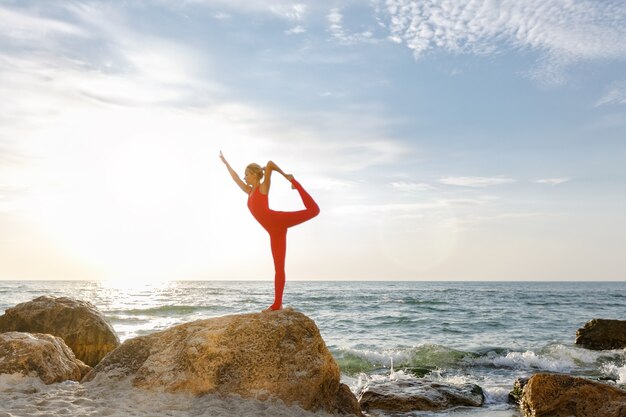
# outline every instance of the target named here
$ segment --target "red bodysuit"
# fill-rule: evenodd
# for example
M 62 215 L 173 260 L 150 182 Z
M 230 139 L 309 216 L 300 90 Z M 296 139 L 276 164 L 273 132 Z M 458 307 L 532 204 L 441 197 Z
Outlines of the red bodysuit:
M 261 193 L 258 187 L 250 193 L 247 204 L 250 211 L 254 217 L 270 235 L 271 247 L 275 270 L 275 299 L 270 309 L 275 310 L 280 309 L 282 305 L 282 299 L 286 276 L 285 271 L 286 241 L 287 229 L 311 219 L 319 214 L 320 210 L 318 205 L 296 180 L 292 180 L 292 183 L 300 195 L 306 209 L 292 212 L 274 211 L 269 208 L 269 203 L 268 196 Z

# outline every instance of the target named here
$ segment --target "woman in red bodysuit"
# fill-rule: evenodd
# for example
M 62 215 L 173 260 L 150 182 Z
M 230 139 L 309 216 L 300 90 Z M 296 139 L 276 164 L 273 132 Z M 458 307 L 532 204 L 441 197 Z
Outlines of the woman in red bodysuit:
M 248 196 L 248 208 L 254 217 L 269 234 L 275 270 L 275 296 L 274 303 L 266 310 L 278 310 L 282 308 L 282 300 L 286 277 L 285 272 L 286 238 L 288 228 L 304 222 L 318 215 L 320 211 L 319 207 L 313 199 L 294 178 L 292 174 L 285 174 L 272 160 L 263 168 L 256 164 L 251 164 L 246 167 L 244 181 L 239 177 L 220 151 L 220 158 L 227 168 L 232 178 L 237 184 Z M 268 196 L 271 183 L 271 175 L 274 170 L 291 182 L 291 186 L 299 192 L 305 209 L 292 212 L 274 211 L 269 208 Z

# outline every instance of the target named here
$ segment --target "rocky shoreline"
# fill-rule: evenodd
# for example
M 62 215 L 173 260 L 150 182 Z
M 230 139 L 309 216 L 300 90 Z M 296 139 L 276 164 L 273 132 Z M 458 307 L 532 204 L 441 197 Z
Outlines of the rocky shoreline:
M 130 378 L 134 387 L 169 392 L 186 392 L 198 395 L 210 393 L 229 394 L 266 401 L 279 401 L 313 411 L 320 410 L 335 414 L 362 415 L 376 415 L 377 411 L 392 413 L 404 413 L 419 410 L 445 410 L 457 407 L 481 407 L 485 401 L 481 387 L 473 384 L 457 385 L 440 383 L 421 378 L 387 384 L 369 379 L 354 395 L 346 384 L 341 384 L 339 367 L 327 348 L 315 323 L 302 313 L 289 309 L 276 312 L 232 315 L 196 321 L 175 326 L 160 332 L 127 340 L 121 344 L 114 330 L 97 309 L 89 303 L 64 297 L 44 296 L 8 309 L 0 319 L 0 374 L 20 373 L 39 377 L 46 384 L 72 380 L 87 384 L 95 378 L 115 384 L 122 378 Z M 626 391 L 608 383 L 567 375 L 537 373 L 524 382 L 518 382 L 512 393 L 524 416 L 593 416 L 626 417 Z M 577 332 L 576 344 L 586 349 L 626 349 L 626 321 L 593 319 Z

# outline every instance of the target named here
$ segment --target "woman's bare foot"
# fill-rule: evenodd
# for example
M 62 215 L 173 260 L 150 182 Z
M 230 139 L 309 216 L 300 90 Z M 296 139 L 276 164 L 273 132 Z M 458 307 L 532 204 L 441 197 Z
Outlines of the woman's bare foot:
M 286 174 L 285 177 L 291 184 L 291 188 L 293 189 L 297 189 L 296 188 L 293 183 L 294 177 L 292 174 Z
M 276 306 L 272 305 L 267 308 L 268 309 L 263 310 L 263 312 L 267 312 L 280 310 L 282 309 L 282 305 L 278 306 L 280 307 L 274 307 Z

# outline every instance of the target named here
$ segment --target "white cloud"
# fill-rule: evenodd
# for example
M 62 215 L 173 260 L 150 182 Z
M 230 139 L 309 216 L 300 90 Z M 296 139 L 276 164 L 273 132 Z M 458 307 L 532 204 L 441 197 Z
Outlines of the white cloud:
M 566 216 L 566 213 L 554 212 L 505 212 L 489 215 L 484 215 L 468 214 L 455 218 L 459 227 L 465 230 L 477 230 L 487 225 L 496 223 L 509 224 L 513 224 L 525 221 L 538 221 L 542 219 L 546 219 Z
M 357 183 L 354 181 L 343 180 L 341 179 L 329 177 L 322 177 L 319 176 L 315 177 L 307 177 L 307 188 L 313 189 L 335 191 L 348 189 L 354 187 Z
M 340 13 L 340 9 L 336 8 L 332 8 L 334 9 L 331 9 L 327 17 L 330 27 L 331 32 L 338 32 L 343 30 L 341 25 L 343 18 L 342 14 Z
M 476 198 L 451 198 L 439 199 L 438 201 L 446 205 L 451 206 L 464 207 L 481 206 L 489 204 L 499 199 L 499 197 L 491 196 L 480 196 Z
M 571 181 L 571 178 L 567 177 L 559 177 L 557 178 L 551 178 L 539 179 L 535 181 L 538 183 L 543 184 L 554 185 L 558 185 Z
M 624 2 L 602 2 L 587 0 L 572 2 L 565 2 L 558 0 L 504 0 L 497 2 L 486 0 L 469 2 L 461 0 L 428 0 L 417 2 L 410 0 L 387 0 L 383 6 L 379 0 L 376 7 L 385 16 L 392 41 L 404 44 L 412 50 L 416 60 L 431 50 L 442 49 L 454 53 L 488 54 L 512 48 L 537 50 L 544 53 L 544 60 L 529 74 L 548 83 L 559 83 L 564 80 L 563 71 L 566 66 L 578 60 L 593 59 L 626 59 L 626 7 Z
M 231 15 L 227 13 L 223 12 L 215 12 L 217 13 L 213 14 L 213 17 L 218 20 L 227 20 L 231 18 Z
M 427 191 L 435 189 L 432 185 L 424 183 L 419 183 L 399 181 L 397 182 L 391 182 L 391 186 L 395 189 L 402 192 Z
M 24 40 L 29 41 L 36 40 L 45 40 L 48 35 L 59 35 L 86 36 L 86 32 L 74 25 L 58 20 L 23 13 L 0 6 L 0 21 L 3 23 L 0 26 L 0 35 L 15 40 Z
M 279 6 L 277 7 L 275 6 L 270 9 L 276 14 L 285 18 L 289 20 L 296 21 L 302 21 L 307 10 L 307 6 L 303 4 L 288 4 L 290 5 Z
M 366 127 L 360 127 L 357 131 L 354 126 L 346 122 L 351 127 L 358 138 L 352 139 L 342 135 L 342 128 L 338 127 L 338 131 L 327 131 L 326 127 L 312 125 L 308 126 L 296 123 L 293 127 L 282 123 L 282 127 L 266 127 L 273 131 L 272 135 L 275 146 L 267 151 L 274 155 L 280 155 L 281 159 L 294 159 L 294 155 L 303 155 L 301 169 L 313 172 L 323 170 L 342 174 L 360 172 L 376 167 L 389 165 L 404 157 L 408 151 L 406 147 L 395 141 L 378 137 L 376 132 L 368 132 Z M 350 115 L 345 115 L 348 120 Z
M 515 182 L 515 180 L 510 178 L 502 177 L 471 177 L 466 176 L 462 177 L 448 177 L 442 178 L 438 181 L 443 184 L 450 185 L 476 188 L 493 186 L 507 184 Z
M 57 29 L 45 35 L 45 43 L 37 39 L 20 38 L 20 49 L 0 53 L 0 92 L 6 97 L 12 97 L 10 104 L 4 101 L 0 105 L 3 114 L 38 115 L 60 111 L 70 101 L 81 101 L 93 104 L 136 106 L 178 104 L 187 105 L 216 91 L 217 87 L 209 83 L 205 74 L 200 74 L 200 54 L 185 45 L 152 35 L 136 32 L 126 17 L 117 10 L 104 6 L 71 4 L 64 7 L 64 16 L 73 18 L 74 25 L 44 17 L 33 18 L 16 11 L 9 12 L 13 21 L 18 21 L 24 31 L 36 33 L 41 26 Z M 78 47 L 71 42 L 66 41 L 66 33 L 79 34 L 89 33 Z M 94 48 L 102 51 L 96 56 L 90 54 Z
M 387 131 L 396 121 L 380 113 L 380 107 L 364 102 L 357 105 L 346 106 L 339 111 L 333 110 L 309 111 L 305 112 L 286 110 L 274 113 L 273 117 L 266 119 L 263 125 L 257 126 L 259 132 L 277 145 L 270 150 L 272 155 L 280 155 L 285 158 L 292 159 L 294 155 L 303 155 L 302 161 L 311 172 L 320 172 L 320 163 L 325 167 L 321 170 L 342 174 L 358 172 L 395 163 L 411 155 L 414 149 L 411 145 L 389 137 Z
M 339 8 L 332 8 L 328 14 L 327 17 L 329 31 L 335 39 L 342 43 L 347 45 L 364 42 L 370 42 L 375 41 L 372 31 L 368 30 L 356 33 L 348 33 L 343 26 L 343 15 Z
M 603 96 L 595 103 L 595 107 L 598 107 L 608 105 L 622 105 L 626 104 L 626 81 L 612 83 Z
M 301 21 L 307 12 L 308 6 L 303 3 L 297 3 L 287 0 L 274 0 L 270 2 L 263 0 L 188 0 L 187 3 L 192 4 L 225 9 L 236 12 L 249 13 L 263 13 L 270 14 L 289 21 Z M 164 5 L 169 7 L 171 2 L 164 2 Z M 227 15 L 227 13 L 221 12 Z
M 295 35 L 299 34 L 306 33 L 306 29 L 302 26 L 301 25 L 297 25 L 297 26 L 285 31 L 285 34 L 290 35 Z
M 377 204 L 347 205 L 335 207 L 332 211 L 336 214 L 344 215 L 365 214 L 396 213 L 400 215 L 406 215 L 412 213 L 418 213 L 425 210 L 437 210 L 446 208 L 445 203 L 439 202 L 429 202 L 431 203 L 381 204 Z

